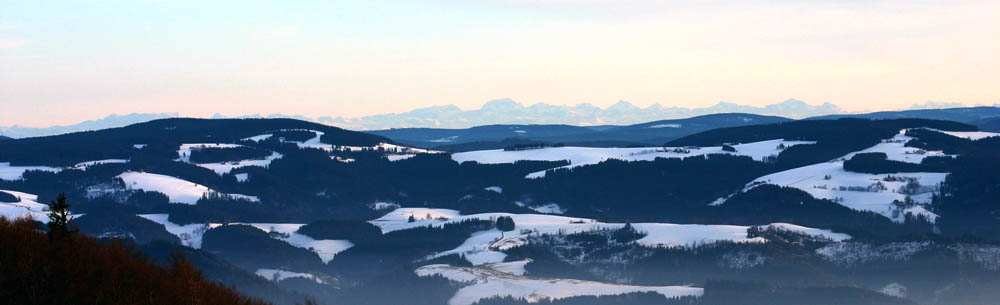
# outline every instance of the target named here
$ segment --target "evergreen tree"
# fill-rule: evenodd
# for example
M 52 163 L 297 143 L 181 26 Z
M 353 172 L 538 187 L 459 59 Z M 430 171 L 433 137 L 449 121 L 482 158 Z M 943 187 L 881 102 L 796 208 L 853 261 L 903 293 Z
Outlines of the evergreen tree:
M 54 240 L 59 239 L 68 235 L 72 232 L 69 227 L 70 221 L 69 217 L 70 213 L 69 209 L 70 205 L 66 202 L 67 198 L 64 194 L 60 194 L 56 200 L 50 202 L 49 207 L 50 212 L 48 216 L 49 217 L 49 221 L 48 225 L 50 238 Z

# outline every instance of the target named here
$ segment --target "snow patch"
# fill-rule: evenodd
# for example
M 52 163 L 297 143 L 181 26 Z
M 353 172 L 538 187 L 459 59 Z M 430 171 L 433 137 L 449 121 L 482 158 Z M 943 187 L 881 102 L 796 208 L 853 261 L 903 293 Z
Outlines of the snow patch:
M 829 230 L 805 227 L 787 223 L 773 223 L 766 226 L 760 226 L 759 229 L 774 229 L 792 232 L 796 233 L 825 239 L 836 242 L 841 242 L 852 238 L 850 235 L 842 233 L 836 233 Z
M 306 224 L 289 224 L 267 223 L 247 223 L 256 228 L 269 233 L 275 232 L 280 233 L 278 239 L 282 240 L 293 246 L 311 251 L 317 254 L 324 263 L 329 263 L 337 254 L 354 246 L 353 243 L 347 240 L 317 240 L 303 234 L 297 233 L 298 229 Z
M 929 129 L 956 137 L 963 138 L 971 140 L 978 140 L 986 138 L 1000 136 L 1000 133 L 989 132 L 979 131 L 969 132 L 947 131 L 927 128 Z
M 33 220 L 44 222 L 48 222 L 48 205 L 42 204 L 37 202 L 37 195 L 8 190 L 0 190 L 1 191 L 12 195 L 20 199 L 18 202 L 8 203 L 4 202 L 0 202 L 0 216 L 4 217 L 11 220 L 21 218 L 29 218 Z
M 656 124 L 658 125 L 654 125 L 647 127 L 652 129 L 663 128 L 680 128 L 683 126 L 680 124 Z
M 73 166 L 74 169 L 85 170 L 89 167 L 92 166 L 104 164 L 119 164 L 128 163 L 130 160 L 122 159 L 107 159 L 103 160 L 99 160 L 83 162 L 77 164 Z
M 801 167 L 767 175 L 756 179 L 745 187 L 745 191 L 761 184 L 772 184 L 800 189 L 819 199 L 827 199 L 856 210 L 876 212 L 896 222 L 904 222 L 906 214 L 923 215 L 933 222 L 938 216 L 924 208 L 920 204 L 931 204 L 932 197 L 946 177 L 948 173 L 911 173 L 873 174 L 850 172 L 843 169 L 843 161 L 839 159 L 833 161 Z M 910 180 L 919 184 L 919 188 L 905 188 Z M 908 198 L 917 205 L 903 206 L 896 204 L 905 202 Z
M 220 226 L 222 224 L 194 224 L 180 225 L 173 223 L 168 220 L 169 216 L 168 214 L 141 214 L 136 216 L 138 216 L 163 225 L 168 232 L 178 237 L 181 241 L 182 245 L 196 249 L 200 249 L 202 244 L 202 237 L 207 230 Z
M 274 282 L 279 282 L 291 278 L 303 278 L 307 279 L 312 280 L 319 284 L 325 284 L 325 281 L 311 274 L 272 269 L 258 269 L 255 274 L 266 279 L 270 280 Z
M 271 135 L 273 134 L 263 134 L 259 135 L 246 138 L 240 139 L 243 141 L 247 141 L 258 142 L 266 140 L 273 136 Z
M 268 156 L 263 159 L 254 159 L 213 163 L 194 163 L 190 162 L 190 153 L 194 150 L 206 148 L 231 148 L 242 147 L 242 145 L 234 144 L 202 143 L 198 144 L 182 144 L 178 152 L 179 157 L 177 161 L 189 163 L 211 170 L 220 176 L 228 173 L 237 168 L 252 166 L 264 167 L 268 167 L 272 161 L 283 157 L 281 153 L 273 152 Z
M 396 209 L 400 207 L 400 205 L 395 203 L 387 202 L 376 202 L 369 206 L 375 210 L 383 210 Z
M 501 251 L 525 244 L 529 236 L 548 234 L 572 234 L 604 229 L 615 230 L 624 227 L 624 223 L 602 223 L 592 219 L 579 218 L 551 215 L 529 214 L 490 213 L 462 215 L 456 210 L 421 208 L 401 208 L 369 222 L 379 227 L 383 233 L 427 226 L 440 227 L 447 223 L 454 223 L 469 220 L 493 220 L 501 216 L 509 216 L 515 221 L 515 230 L 508 232 L 491 229 L 474 233 L 457 248 L 432 255 L 429 259 L 454 254 L 461 254 L 471 263 L 475 265 L 503 262 L 506 255 Z M 631 225 L 638 231 L 647 234 L 635 243 L 647 247 L 666 247 L 693 246 L 724 241 L 758 243 L 767 241 L 760 237 L 748 237 L 749 226 L 653 223 L 639 223 Z M 774 224 L 780 227 L 786 227 L 809 235 L 816 234 L 834 239 L 842 236 L 828 231 L 785 224 Z M 410 215 L 414 218 L 414 222 L 409 222 Z
M 668 298 L 687 296 L 700 296 L 704 293 L 702 288 L 683 286 L 636 286 L 567 279 L 543 279 L 531 278 L 493 270 L 481 268 L 455 267 L 447 265 L 438 264 L 419 267 L 414 272 L 420 277 L 440 275 L 450 280 L 464 284 L 448 302 L 449 305 L 469 305 L 486 298 L 509 296 L 515 298 L 524 298 L 531 302 L 536 302 L 545 299 L 560 299 L 578 296 L 591 296 L 616 295 L 637 292 L 653 292 L 658 293 Z
M 502 187 L 498 186 L 492 186 L 484 188 L 485 190 L 494 192 L 498 193 L 502 193 L 503 190 Z
M 170 176 L 141 172 L 134 172 L 130 171 L 121 174 L 117 177 L 123 180 L 127 189 L 138 189 L 148 191 L 155 191 L 167 195 L 172 203 L 179 203 L 193 205 L 201 198 L 212 194 L 217 194 L 241 200 L 246 200 L 254 202 L 260 202 L 259 197 L 237 194 L 230 194 L 222 193 L 212 190 L 207 187 L 191 182 Z
M 335 255 L 354 246 L 349 240 L 317 240 L 297 232 L 304 224 L 255 223 L 231 223 L 227 225 L 249 225 L 268 233 L 273 237 L 296 247 L 305 249 L 316 253 L 323 262 L 327 263 L 333 259 Z M 203 234 L 210 229 L 219 227 L 224 225 L 219 223 L 195 224 L 180 225 L 170 222 L 168 214 L 139 214 L 138 216 L 163 225 L 168 232 L 178 237 L 185 246 L 197 249 L 201 248 Z M 274 232 L 279 234 L 270 234 Z
M 385 157 L 391 162 L 392 162 L 409 159 L 416 156 L 416 154 L 389 154 Z
M 556 214 L 561 215 L 565 213 L 565 210 L 561 208 L 558 204 L 554 203 L 549 203 L 544 205 L 535 207 L 528 207 L 531 209 L 539 213 L 548 214 Z
M 760 161 L 780 153 L 782 149 L 795 145 L 814 144 L 814 141 L 785 141 L 781 139 L 733 145 L 737 152 L 724 151 L 721 146 L 709 147 L 684 147 L 673 148 L 653 147 L 625 148 L 562 147 L 551 147 L 513 151 L 506 151 L 501 149 L 464 152 L 452 154 L 452 159 L 459 163 L 470 161 L 486 164 L 495 164 L 512 163 L 523 160 L 540 161 L 557 161 L 568 160 L 571 164 L 560 168 L 569 168 L 600 163 L 609 159 L 614 159 L 626 161 L 651 161 L 657 158 L 681 158 L 712 154 L 729 154 L 749 156 L 754 159 Z M 548 170 L 531 173 L 525 177 L 530 179 L 543 178 Z
M 56 173 L 60 172 L 62 169 L 60 168 L 44 166 L 11 166 L 9 162 L 0 162 L 0 180 L 19 180 L 23 178 L 23 173 L 30 170 L 39 171 L 44 171 Z
M 248 181 L 249 177 L 249 174 L 247 173 L 239 173 L 241 174 L 236 174 L 234 175 L 238 183 L 239 182 L 244 182 Z
M 880 289 L 879 292 L 889 296 L 897 297 L 901 298 L 905 298 L 907 294 L 907 288 L 903 285 L 899 283 L 894 282 L 887 285 Z

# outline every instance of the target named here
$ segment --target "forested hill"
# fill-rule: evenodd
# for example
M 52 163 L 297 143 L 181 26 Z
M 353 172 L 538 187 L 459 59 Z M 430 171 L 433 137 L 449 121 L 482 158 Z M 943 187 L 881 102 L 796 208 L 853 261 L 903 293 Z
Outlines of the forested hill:
M 178 145 L 182 143 L 234 143 L 244 138 L 281 131 L 304 130 L 323 132 L 321 141 L 326 144 L 348 146 L 372 146 L 381 143 L 394 143 L 389 139 L 375 135 L 347 130 L 326 125 L 293 119 L 216 119 L 170 118 L 135 124 L 124 127 L 49 136 L 0 141 L 0 160 L 14 164 L 25 164 L 63 166 L 91 160 L 118 158 L 126 159 L 136 151 L 136 145 L 149 145 L 153 147 Z
M 185 253 L 207 278 L 276 304 L 293 304 L 306 295 L 324 304 L 514 304 L 537 301 L 542 304 L 737 304 L 744 298 L 764 299 L 766 304 L 838 304 L 838 300 L 856 304 L 989 304 L 1000 290 L 1000 207 L 994 199 L 1000 197 L 1000 135 L 959 122 L 918 119 L 801 120 L 709 130 L 669 142 L 639 147 L 592 147 L 522 143 L 503 148 L 452 153 L 398 145 L 383 137 L 294 120 L 224 120 L 170 119 L 105 130 L 0 142 L 0 216 L 45 221 L 52 212 L 47 203 L 65 194 L 79 233 L 105 240 L 127 240 L 147 256 L 163 263 L 173 251 Z M 657 122 L 634 127 L 639 130 L 673 128 L 676 122 Z
M 979 106 L 977 107 L 967 107 L 936 109 L 925 109 L 877 112 L 857 114 L 846 114 L 826 115 L 807 118 L 804 120 L 825 120 L 843 118 L 886 119 L 891 119 L 914 118 L 927 119 L 946 120 L 966 123 L 970 123 L 984 119 L 1000 117 L 1000 107 L 994 106 Z
M 76 234 L 55 238 L 39 229 L 36 222 L 24 220 L 13 221 L 0 217 L 0 262 L 0 296 L 6 304 L 199 304 L 265 305 L 269 303 L 246 297 L 226 286 L 205 279 L 197 269 L 180 254 L 174 255 L 168 267 L 158 265 L 146 258 L 129 245 L 116 240 L 106 244 L 85 236 Z
M 404 128 L 369 131 L 367 132 L 388 137 L 405 144 L 442 150 L 461 151 L 502 148 L 508 145 L 528 143 L 560 143 L 573 146 L 608 147 L 641 146 L 654 146 L 684 136 L 716 128 L 762 124 L 791 121 L 787 118 L 743 113 L 721 113 L 681 119 L 662 120 L 630 125 L 575 126 L 565 125 L 490 125 L 461 129 L 415 128 Z
M 884 139 L 906 128 L 923 127 L 954 131 L 977 131 L 977 126 L 951 121 L 924 119 L 907 119 L 875 120 L 852 118 L 843 118 L 834 120 L 805 120 L 768 124 L 723 128 L 719 128 L 688 136 L 665 143 L 668 146 L 703 145 L 715 145 L 725 143 L 744 143 L 770 139 L 782 138 L 788 140 L 802 140 L 821 141 L 835 139 L 856 137 L 865 135 L 869 138 L 878 139 Z

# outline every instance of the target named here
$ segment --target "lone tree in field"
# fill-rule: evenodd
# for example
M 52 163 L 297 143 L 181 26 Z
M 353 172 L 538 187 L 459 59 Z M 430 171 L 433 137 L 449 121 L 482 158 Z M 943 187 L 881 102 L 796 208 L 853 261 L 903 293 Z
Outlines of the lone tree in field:
M 504 233 L 502 232 L 513 231 L 515 227 L 514 220 L 509 216 L 502 216 L 497 218 L 495 224 L 497 229 L 501 231 L 502 235 L 501 238 L 503 238 Z
M 59 239 L 68 235 L 72 232 L 69 227 L 70 219 L 69 220 L 70 213 L 69 209 L 70 205 L 66 202 L 67 198 L 64 194 L 60 194 L 56 200 L 50 202 L 49 207 L 50 212 L 48 216 L 49 220 L 48 226 L 49 228 L 49 237 L 54 240 Z

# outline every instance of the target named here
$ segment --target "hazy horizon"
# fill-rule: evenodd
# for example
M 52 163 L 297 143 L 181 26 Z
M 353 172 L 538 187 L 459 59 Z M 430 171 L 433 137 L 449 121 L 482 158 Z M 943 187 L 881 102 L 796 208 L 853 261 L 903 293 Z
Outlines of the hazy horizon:
M 624 99 L 641 108 L 659 102 L 663 107 L 709 107 L 721 101 L 758 107 L 795 97 L 813 104 L 832 103 L 849 112 L 903 109 L 929 100 L 988 106 L 1000 102 L 996 83 L 1000 83 L 1000 20 L 994 15 L 1000 8 L 996 1 L 776 1 L 723 1 L 690 3 L 675 1 L 540 1 L 384 1 L 287 3 L 170 1 L 19 3 L 0 3 L 0 126 L 43 126 L 64 125 L 104 117 L 109 114 L 174 112 L 193 117 L 277 113 L 353 118 L 449 104 L 468 111 L 493 98 L 508 97 L 523 104 L 569 105 L 587 103 L 604 108 Z
M 461 117 L 467 120 L 469 114 L 487 110 L 490 104 L 516 103 L 520 108 L 516 111 L 527 111 L 540 106 L 557 107 L 565 109 L 576 109 L 593 107 L 605 111 L 609 111 L 623 103 L 643 110 L 653 110 L 659 104 L 662 116 L 650 113 L 651 117 L 625 119 L 618 122 L 610 122 L 606 125 L 624 125 L 649 122 L 657 120 L 680 119 L 709 114 L 728 113 L 746 113 L 779 116 L 796 119 L 822 115 L 839 114 L 859 114 L 877 112 L 873 110 L 847 111 L 838 105 L 830 103 L 814 103 L 791 98 L 773 103 L 759 106 L 731 103 L 722 101 L 706 107 L 683 107 L 663 105 L 658 103 L 652 105 L 640 106 L 627 101 L 619 101 L 614 104 L 602 107 L 589 103 L 581 103 L 565 105 L 554 105 L 546 103 L 524 103 L 508 98 L 500 98 L 487 101 L 478 106 L 465 108 L 453 104 L 443 105 L 433 105 L 411 109 L 401 112 L 387 112 L 364 116 L 348 117 L 337 117 L 316 113 L 312 114 L 298 113 L 268 113 L 250 112 L 226 115 L 221 113 L 195 115 L 179 112 L 147 112 L 113 113 L 60 124 L 42 125 L 28 125 L 22 124 L 0 125 L 0 136 L 9 128 L 48 129 L 75 126 L 88 123 L 101 122 L 111 124 L 100 128 L 136 123 L 159 118 L 175 117 L 198 118 L 296 118 L 356 130 L 371 130 L 395 128 L 390 126 L 374 128 L 362 128 L 348 123 L 360 123 L 368 120 L 391 121 L 398 117 L 441 115 L 441 111 L 452 117 Z M 502 114 L 493 109 L 493 121 L 477 124 L 473 122 L 460 126 L 439 126 L 425 125 L 396 127 L 422 127 L 463 128 L 494 124 L 564 124 L 541 121 L 524 122 L 525 118 L 495 116 Z M 986 106 L 1000 107 L 1000 104 L 987 104 L 969 105 L 953 102 L 926 101 L 905 107 L 881 110 L 878 111 L 896 111 Z M 127 124 L 114 124 L 114 119 L 129 119 Z M 805 106 L 805 109 L 787 108 L 789 104 L 797 106 Z M 445 109 L 458 109 L 459 114 L 449 113 Z M 568 123 L 572 125 L 586 126 L 595 124 Z M 768 112 L 767 107 L 776 107 Z M 130 118 L 136 115 L 143 118 Z

